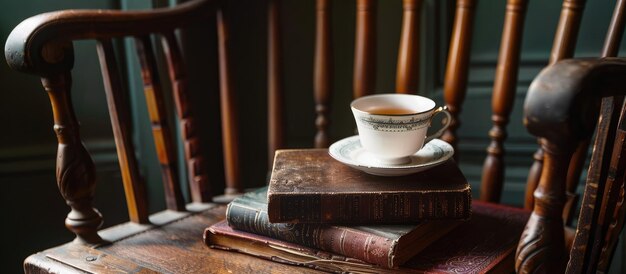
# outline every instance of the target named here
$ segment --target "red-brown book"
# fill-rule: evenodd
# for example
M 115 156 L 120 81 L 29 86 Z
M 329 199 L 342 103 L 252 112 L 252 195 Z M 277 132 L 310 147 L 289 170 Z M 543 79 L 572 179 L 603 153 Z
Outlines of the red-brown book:
M 513 265 L 516 246 L 530 213 L 525 210 L 479 202 L 475 202 L 472 219 L 464 222 L 451 231 L 428 246 L 415 256 L 396 269 L 388 269 L 368 263 L 364 261 L 264 236 L 232 229 L 224 221 L 211 226 L 204 231 L 204 241 L 209 247 L 224 250 L 238 252 L 281 263 L 307 267 L 329 272 L 342 273 L 465 273 L 514 273 Z
M 280 150 L 276 153 L 268 191 L 268 212 L 270 222 L 352 224 L 372 224 L 413 223 L 424 220 L 443 219 L 468 219 L 471 214 L 471 189 L 466 179 L 454 161 L 450 160 L 428 170 L 407 176 L 385 177 L 371 175 L 347 166 L 330 157 L 326 149 L 301 149 L 297 150 Z
M 226 212 L 226 219 L 229 225 L 235 229 L 322 250 L 385 267 L 393 268 L 405 262 L 434 241 L 438 239 L 464 221 L 457 220 L 437 220 L 420 222 L 416 224 L 393 225 L 345 226 L 321 224 L 314 224 L 270 223 L 267 214 L 267 188 L 265 187 L 236 198 L 228 206 Z
M 269 260 L 281 263 L 311 268 L 327 272 L 336 273 L 411 273 L 404 270 L 395 270 L 380 267 L 376 265 L 359 260 L 292 243 L 233 229 L 229 226 L 226 221 L 221 221 L 207 228 L 204 233 L 204 243 L 211 248 L 242 253 Z

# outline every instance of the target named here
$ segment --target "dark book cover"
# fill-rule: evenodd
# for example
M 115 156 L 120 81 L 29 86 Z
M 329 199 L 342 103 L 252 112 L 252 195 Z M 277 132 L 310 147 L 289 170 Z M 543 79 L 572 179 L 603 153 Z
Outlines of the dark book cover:
M 226 212 L 226 218 L 230 226 L 236 229 L 314 248 L 361 260 L 370 263 L 390 268 L 397 267 L 434 241 L 444 235 L 462 222 L 458 220 L 441 220 L 425 221 L 414 224 L 398 225 L 344 226 L 317 224 L 270 223 L 267 213 L 267 188 L 265 187 L 237 198 L 228 205 Z
M 442 237 L 433 242 L 412 258 L 397 268 L 391 269 L 374 265 L 364 261 L 269 237 L 237 230 L 231 228 L 223 221 L 207 228 L 204 233 L 205 244 L 212 248 L 242 253 L 281 263 L 312 268 L 323 271 L 338 273 L 494 273 L 513 273 L 515 249 L 530 213 L 526 210 L 479 202 L 475 202 L 472 219 L 464 222 Z
M 276 152 L 268 193 L 268 211 L 270 222 L 317 223 L 350 224 L 382 224 L 416 222 L 421 220 L 444 219 L 468 219 L 471 214 L 471 187 L 455 162 L 451 160 L 427 170 L 412 175 L 393 177 L 384 177 L 371 175 L 347 166 L 330 157 L 326 149 L 300 149 L 298 150 L 280 150 Z

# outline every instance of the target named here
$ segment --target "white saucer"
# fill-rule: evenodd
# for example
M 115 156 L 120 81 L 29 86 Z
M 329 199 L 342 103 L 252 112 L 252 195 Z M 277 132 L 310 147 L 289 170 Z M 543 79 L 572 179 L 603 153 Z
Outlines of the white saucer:
M 454 155 L 454 150 L 452 146 L 443 140 L 435 139 L 424 145 L 424 147 L 415 154 L 410 156 L 411 160 L 409 163 L 397 165 L 387 165 L 379 162 L 368 152 L 362 147 L 358 135 L 345 138 L 334 143 L 329 147 L 329 153 L 331 157 L 349 166 L 373 175 L 384 176 L 400 176 L 420 172 L 426 170 L 442 163 Z

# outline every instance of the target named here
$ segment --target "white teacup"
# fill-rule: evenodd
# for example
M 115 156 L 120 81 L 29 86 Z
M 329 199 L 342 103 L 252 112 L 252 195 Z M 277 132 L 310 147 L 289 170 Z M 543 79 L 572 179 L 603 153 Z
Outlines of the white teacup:
M 451 122 L 451 116 L 445 107 L 437 107 L 434 101 L 426 97 L 406 94 L 380 94 L 361 97 L 352 101 L 351 106 L 357 125 L 361 145 L 382 164 L 393 165 L 398 165 L 410 162 L 410 156 L 414 154 L 421 149 L 423 145 L 434 138 L 440 137 Z M 427 137 L 427 131 L 433 117 L 438 113 L 444 113 L 447 117 L 442 128 L 432 135 Z

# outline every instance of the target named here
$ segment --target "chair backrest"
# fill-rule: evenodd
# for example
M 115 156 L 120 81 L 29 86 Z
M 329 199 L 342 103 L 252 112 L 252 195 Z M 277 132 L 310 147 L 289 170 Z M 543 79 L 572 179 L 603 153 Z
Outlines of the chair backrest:
M 84 243 L 96 244 L 101 241 L 96 232 L 102 221 L 99 212 L 92 207 L 95 181 L 93 163 L 81 140 L 71 100 L 70 87 L 73 62 L 72 40 L 96 39 L 131 222 L 148 223 L 148 216 L 145 183 L 140 176 L 131 131 L 129 105 L 114 50 L 114 38 L 134 37 L 140 63 L 151 125 L 163 178 L 167 208 L 173 210 L 185 210 L 182 185 L 178 179 L 172 124 L 168 120 L 164 90 L 171 90 L 174 98 L 184 151 L 184 158 L 192 202 L 212 202 L 213 183 L 201 147 L 209 142 L 200 140 L 198 119 L 194 118 L 188 91 L 187 74 L 176 33 L 180 29 L 214 19 L 217 25 L 217 48 L 219 64 L 219 83 L 226 187 L 223 193 L 234 194 L 244 191 L 240 181 L 238 121 L 230 64 L 229 41 L 229 24 L 224 1 L 195 0 L 170 8 L 131 12 L 111 11 L 65 11 L 43 14 L 26 20 L 11 33 L 5 49 L 7 60 L 12 68 L 39 75 L 52 103 L 58 142 L 57 181 L 61 193 L 72 209 L 65 223 Z M 561 269 L 563 261 L 543 259 L 561 257 L 565 252 L 563 238 L 563 220 L 571 220 L 576 206 L 576 187 L 587 149 L 588 138 L 579 138 L 582 144 L 565 142 L 552 149 L 556 134 L 534 131 L 542 140 L 542 150 L 536 152 L 527 191 L 526 207 L 535 211 L 522 238 L 518 252 L 518 272 L 539 269 Z M 499 201 L 504 179 L 504 141 L 515 94 L 525 13 L 528 0 L 508 0 L 493 93 L 491 141 L 485 161 L 480 198 L 494 203 Z M 470 47 L 477 0 L 457 0 L 444 80 L 444 99 L 454 119 L 443 139 L 456 146 L 462 107 L 466 92 L 470 57 Z M 331 27 L 332 3 L 327 0 L 317 0 L 314 69 L 315 126 L 317 130 L 314 143 L 316 147 L 326 147 L 329 143 L 328 127 L 333 76 L 333 48 Z M 281 52 L 281 18 L 279 0 L 268 0 L 268 161 L 271 162 L 274 150 L 285 146 Z M 353 86 L 353 98 L 373 93 L 376 70 L 376 0 L 357 0 Z M 403 0 L 402 27 L 397 60 L 396 91 L 403 93 L 417 92 L 419 69 L 419 29 L 422 0 Z M 550 63 L 572 56 L 585 1 L 565 0 L 554 42 Z M 623 26 L 622 1 L 619 0 L 603 56 L 615 56 Z M 170 81 L 160 80 L 159 61 L 164 58 Z M 550 235 L 549 240 L 536 244 L 537 235 Z M 153 38 L 161 42 L 162 53 L 154 48 Z M 569 146 L 579 147 L 570 168 L 572 150 Z

